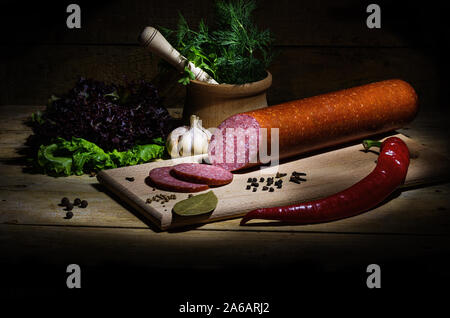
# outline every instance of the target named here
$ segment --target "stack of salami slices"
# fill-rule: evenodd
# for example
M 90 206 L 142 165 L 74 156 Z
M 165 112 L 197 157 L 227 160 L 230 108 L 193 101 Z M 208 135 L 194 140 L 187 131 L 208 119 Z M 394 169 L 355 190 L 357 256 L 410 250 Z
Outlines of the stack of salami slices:
M 227 170 L 217 166 L 195 163 L 182 163 L 177 165 L 155 168 L 150 171 L 149 178 L 152 184 L 156 187 L 163 190 L 178 192 L 197 192 L 206 190 L 211 186 L 221 186 L 230 183 L 233 179 L 233 174 Z

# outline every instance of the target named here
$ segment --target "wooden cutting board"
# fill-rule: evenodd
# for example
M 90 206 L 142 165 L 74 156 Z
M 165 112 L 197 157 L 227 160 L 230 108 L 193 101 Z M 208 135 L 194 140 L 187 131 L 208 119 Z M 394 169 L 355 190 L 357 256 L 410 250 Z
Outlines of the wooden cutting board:
M 364 152 L 360 143 L 282 162 L 277 167 L 256 168 L 250 171 L 235 173 L 233 181 L 228 185 L 212 189 L 220 201 L 212 213 L 198 216 L 182 217 L 175 214 L 171 211 L 175 203 L 188 197 L 187 193 L 176 193 L 176 199 L 163 204 L 159 202 L 146 203 L 147 198 L 152 197 L 157 194 L 174 194 L 174 192 L 155 190 L 145 182 L 150 170 L 157 167 L 174 165 L 183 162 L 202 162 L 204 155 L 155 162 L 139 165 L 102 171 L 98 175 L 98 181 L 163 230 L 181 226 L 238 217 L 255 208 L 284 205 L 318 198 L 330 195 L 346 188 L 357 182 L 371 172 L 375 166 L 378 153 L 374 151 Z M 411 156 L 411 161 L 404 187 L 412 187 L 442 181 L 449 177 L 448 169 L 449 165 L 448 158 L 428 148 L 401 134 L 395 135 L 406 142 L 410 150 Z M 255 192 L 246 189 L 248 178 L 257 178 L 275 176 L 277 171 L 288 174 L 283 178 L 283 185 L 281 189 L 275 188 L 274 192 L 263 191 L 262 187 L 266 182 L 261 183 Z M 288 181 L 292 171 L 305 172 L 307 181 L 299 184 Z M 126 177 L 135 177 L 133 182 L 128 181 Z

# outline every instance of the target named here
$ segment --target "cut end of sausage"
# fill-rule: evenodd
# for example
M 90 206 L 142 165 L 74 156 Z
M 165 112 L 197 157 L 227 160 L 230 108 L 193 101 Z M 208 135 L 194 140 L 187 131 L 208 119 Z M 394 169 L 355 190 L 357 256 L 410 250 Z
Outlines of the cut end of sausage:
M 224 185 L 230 183 L 233 179 L 233 174 L 227 170 L 222 168 L 218 166 L 215 166 L 197 163 L 182 163 L 174 166 L 171 172 L 176 178 L 189 182 L 205 184 L 209 185 L 216 186 Z
M 208 154 L 211 164 L 220 167 L 229 171 L 237 170 L 249 166 L 258 162 L 258 156 L 259 138 L 260 126 L 256 119 L 251 116 L 243 114 L 238 114 L 228 118 L 223 122 L 219 126 L 212 137 L 208 149 Z
M 171 171 L 174 167 L 168 166 L 164 167 L 155 168 L 150 171 L 149 176 L 150 182 L 158 188 L 164 190 L 176 192 L 197 192 L 209 189 L 208 185 L 204 184 L 187 182 L 176 178 L 171 175 Z

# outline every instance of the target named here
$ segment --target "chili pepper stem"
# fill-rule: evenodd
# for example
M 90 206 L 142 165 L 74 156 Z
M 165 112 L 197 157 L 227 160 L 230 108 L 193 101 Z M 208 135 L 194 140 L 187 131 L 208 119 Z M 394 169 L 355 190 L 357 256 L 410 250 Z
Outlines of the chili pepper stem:
M 382 143 L 382 142 L 374 140 L 364 140 L 363 143 L 364 148 L 366 151 L 370 149 L 372 147 L 381 147 Z

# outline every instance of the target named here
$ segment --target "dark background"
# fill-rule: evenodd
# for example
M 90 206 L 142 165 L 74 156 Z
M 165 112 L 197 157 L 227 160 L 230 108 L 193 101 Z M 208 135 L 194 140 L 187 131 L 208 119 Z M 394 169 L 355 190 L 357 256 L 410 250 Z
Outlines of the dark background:
M 446 43 L 450 34 L 444 20 L 446 12 L 437 0 L 418 3 L 408 1 L 376 1 L 381 7 L 382 29 L 367 29 L 366 24 L 366 7 L 371 1 L 342 0 L 296 1 L 291 0 L 259 1 L 255 16 L 257 23 L 263 28 L 270 28 L 276 37 L 275 47 L 280 53 L 269 69 L 273 75 L 273 84 L 268 93 L 268 103 L 272 104 L 384 79 L 399 78 L 406 80 L 416 89 L 420 99 L 421 111 L 435 113 L 443 119 L 448 115 L 448 72 Z M 173 79 L 157 79 L 157 58 L 152 58 L 137 42 L 138 33 L 147 25 L 172 27 L 176 25 L 178 9 L 192 26 L 196 26 L 201 17 L 212 23 L 213 1 L 158 1 L 146 0 L 88 1 L 37 1 L 26 3 L 15 1 L 3 1 L 1 7 L 0 104 L 45 104 L 50 95 L 64 92 L 73 86 L 79 76 L 89 77 L 101 80 L 121 82 L 124 75 L 129 79 L 143 78 L 157 82 L 167 107 L 180 107 L 183 103 L 185 89 Z M 428 265 L 427 260 L 418 260 L 406 268 L 400 263 L 380 264 L 391 269 L 383 277 L 395 277 L 395 286 L 386 286 L 394 298 L 383 298 L 375 292 L 356 288 L 367 276 L 365 272 L 355 275 L 362 267 L 348 268 L 346 272 L 324 274 L 309 264 L 294 264 L 297 269 L 272 267 L 263 271 L 246 268 L 244 273 L 237 275 L 237 268 L 210 270 L 207 274 L 189 270 L 171 272 L 167 269 L 160 269 L 160 275 L 149 277 L 141 274 L 146 271 L 145 264 L 140 267 L 108 264 L 83 270 L 90 300 L 108 296 L 110 301 L 124 294 L 136 299 L 137 304 L 146 305 L 155 294 L 174 296 L 165 299 L 175 305 L 186 295 L 203 295 L 190 300 L 204 303 L 235 299 L 239 301 L 265 299 L 241 296 L 249 294 L 272 295 L 267 297 L 278 309 L 325 310 L 322 303 L 337 305 L 332 301 L 338 298 L 359 299 L 373 310 L 378 301 L 385 303 L 398 299 L 397 289 L 403 292 L 409 287 L 425 286 L 434 289 L 444 287 L 447 276 L 424 277 L 416 274 Z M 17 293 L 28 286 L 48 286 L 49 292 L 32 296 L 39 299 L 49 297 L 76 299 L 81 293 L 69 291 L 54 276 L 55 271 L 64 272 L 64 268 L 52 267 L 30 260 L 13 268 L 1 269 L 3 273 L 12 272 L 2 281 L 2 285 L 18 287 Z M 72 2 L 81 5 L 81 29 L 67 29 L 66 24 L 66 6 Z M 309 294 L 315 301 L 301 302 L 303 294 Z M 296 283 L 294 290 L 290 284 L 294 274 Z M 214 284 L 207 284 L 209 277 L 214 277 Z M 342 292 L 347 288 L 354 290 L 351 294 Z M 51 291 L 60 287 L 65 293 Z M 164 280 L 168 275 L 172 284 Z M 442 255 L 436 255 L 435 264 Z M 102 288 L 100 293 L 91 289 Z
M 446 102 L 448 94 L 448 67 L 444 64 L 447 58 L 445 48 L 449 32 L 444 20 L 446 12 L 438 0 L 418 3 L 410 1 L 377 1 L 381 8 L 382 29 L 369 29 L 366 25 L 366 8 L 371 1 L 342 0 L 297 1 L 287 0 L 267 1 L 260 0 L 254 16 L 259 26 L 271 29 L 276 38 L 275 48 L 280 53 L 269 70 L 273 73 L 273 84 L 268 93 L 269 105 L 285 101 L 388 78 L 401 78 L 411 83 L 420 96 L 422 109 L 434 108 L 447 111 Z M 207 0 L 188 1 L 172 0 L 165 1 L 147 0 L 80 1 L 82 29 L 67 29 L 66 24 L 66 7 L 71 1 L 37 1 L 24 4 L 18 1 L 3 1 L 0 23 L 2 44 L 0 73 L 3 80 L 0 89 L 0 104 L 45 104 L 50 95 L 64 92 L 73 86 L 78 76 L 90 77 L 101 80 L 120 82 L 125 75 L 128 79 L 144 78 L 150 80 L 157 76 L 157 59 L 152 57 L 136 43 L 139 32 L 147 25 L 175 28 L 179 11 L 184 15 L 191 26 L 195 27 L 202 16 L 208 23 L 213 24 L 213 1 Z M 167 96 L 166 105 L 171 107 L 183 105 L 184 88 L 175 81 L 163 81 L 158 83 L 162 94 Z

